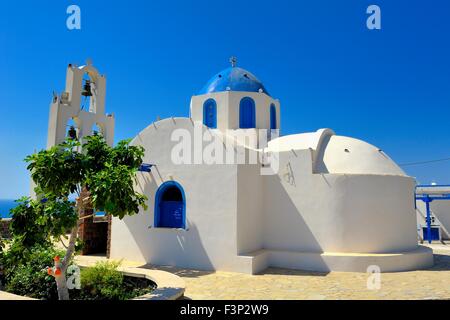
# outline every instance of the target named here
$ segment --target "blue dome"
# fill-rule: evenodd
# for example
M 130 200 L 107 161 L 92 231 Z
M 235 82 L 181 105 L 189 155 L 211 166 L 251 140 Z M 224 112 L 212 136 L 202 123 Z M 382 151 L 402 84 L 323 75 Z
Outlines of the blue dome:
M 269 94 L 262 83 L 253 74 L 246 70 L 238 67 L 230 67 L 220 72 L 210 79 L 208 82 L 198 94 L 206 94 L 215 92 L 230 91 L 262 92 Z

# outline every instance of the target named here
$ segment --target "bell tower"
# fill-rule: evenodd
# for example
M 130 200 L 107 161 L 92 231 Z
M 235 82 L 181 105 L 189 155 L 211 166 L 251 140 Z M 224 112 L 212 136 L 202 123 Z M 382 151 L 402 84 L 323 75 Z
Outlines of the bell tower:
M 100 74 L 97 69 L 93 67 L 91 62 L 87 61 L 86 65 L 80 66 L 69 64 L 67 68 L 65 90 L 59 95 L 54 93 L 50 107 L 47 142 L 48 149 L 64 141 L 67 135 L 82 142 L 84 137 L 99 133 L 104 137 L 108 145 L 113 146 L 115 119 L 113 114 L 105 114 L 106 77 Z M 84 215 L 91 217 L 85 219 L 78 231 L 79 237 L 85 243 L 81 254 L 102 253 L 108 254 L 111 218 L 107 216 L 93 216 L 95 213 L 94 209 L 86 209 Z M 31 181 L 31 197 L 36 198 L 33 179 Z
M 58 95 L 54 94 L 51 102 L 48 127 L 47 149 L 64 141 L 68 135 L 81 141 L 83 137 L 91 135 L 96 131 L 102 134 L 108 144 L 112 146 L 114 137 L 114 128 L 115 120 L 113 114 L 105 114 L 106 77 L 102 75 L 93 67 L 91 62 L 87 60 L 87 64 L 79 67 L 70 63 L 67 68 L 65 91 Z M 88 103 L 89 107 L 85 109 L 84 105 Z

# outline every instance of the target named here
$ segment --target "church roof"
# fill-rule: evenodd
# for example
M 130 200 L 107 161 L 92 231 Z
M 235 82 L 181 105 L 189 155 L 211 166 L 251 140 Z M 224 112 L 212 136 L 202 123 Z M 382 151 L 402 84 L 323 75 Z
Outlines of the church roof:
M 245 69 L 234 66 L 223 70 L 212 77 L 202 89 L 198 94 L 206 94 L 215 92 L 230 91 L 262 92 L 269 94 L 260 80 L 259 80 L 251 73 Z
M 311 149 L 313 154 L 313 169 L 315 173 L 346 174 L 354 174 L 365 175 L 369 174 L 386 175 L 406 176 L 405 172 L 390 158 L 380 149 L 364 141 L 349 137 L 335 135 L 333 131 L 329 129 L 321 129 L 315 132 L 296 134 L 284 136 L 269 141 L 268 148 L 264 151 L 276 153 Z

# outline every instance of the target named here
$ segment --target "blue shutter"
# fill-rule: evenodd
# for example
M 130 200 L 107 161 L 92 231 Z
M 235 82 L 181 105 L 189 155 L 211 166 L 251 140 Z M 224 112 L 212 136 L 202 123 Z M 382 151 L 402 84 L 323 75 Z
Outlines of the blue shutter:
M 217 128 L 217 108 L 216 103 L 214 99 L 209 99 L 204 103 L 203 108 L 203 124 L 208 127 L 211 128 Z
M 162 201 L 160 205 L 160 216 L 159 227 L 174 228 L 184 228 L 183 209 L 183 201 Z
M 270 109 L 270 129 L 277 129 L 277 121 L 276 112 L 276 108 L 274 104 L 271 104 Z
M 255 106 L 254 100 L 248 97 L 244 97 L 240 102 L 240 110 L 239 114 L 240 118 L 239 117 L 240 128 L 254 128 L 257 126 L 255 125 L 256 121 Z

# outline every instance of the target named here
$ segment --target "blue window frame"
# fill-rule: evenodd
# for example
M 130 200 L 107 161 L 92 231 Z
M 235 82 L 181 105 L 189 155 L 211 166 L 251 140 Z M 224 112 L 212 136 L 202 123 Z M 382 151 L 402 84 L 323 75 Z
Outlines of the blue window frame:
M 208 127 L 211 128 L 217 128 L 217 107 L 216 103 L 214 99 L 209 99 L 204 102 L 203 107 L 203 124 Z
M 256 127 L 255 123 L 256 121 L 255 108 L 255 103 L 253 99 L 249 97 L 245 97 L 240 100 L 239 116 L 239 127 L 242 128 L 254 128 Z
M 155 196 L 155 209 L 154 226 L 161 228 L 181 228 L 185 229 L 186 225 L 186 207 L 184 191 L 180 184 L 174 181 L 166 181 L 158 189 Z
M 270 129 L 277 129 L 277 121 L 276 108 L 274 104 L 271 104 L 270 109 Z

